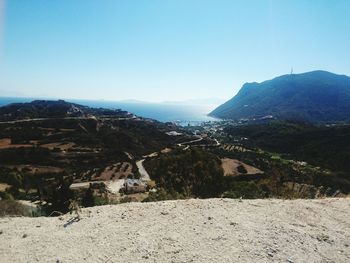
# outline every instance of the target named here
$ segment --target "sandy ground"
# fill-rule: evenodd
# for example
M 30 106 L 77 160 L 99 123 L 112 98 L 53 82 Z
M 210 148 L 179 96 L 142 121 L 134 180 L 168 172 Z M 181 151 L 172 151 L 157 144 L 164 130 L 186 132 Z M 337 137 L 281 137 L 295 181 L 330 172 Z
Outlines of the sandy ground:
M 211 199 L 207 200 L 192 200 L 149 203 L 132 203 L 83 209 L 81 221 L 72 221 L 72 215 L 66 215 L 59 218 L 0 218 L 0 262 L 7 262 L 288 262 L 350 262 L 350 199 L 289 200 L 250 200 Z
M 124 187 L 124 185 L 125 179 L 117 179 L 119 180 L 114 180 L 106 182 L 106 186 L 108 191 L 114 194 L 119 195 L 120 195 L 119 190 L 120 192 L 120 189 Z
M 246 175 L 257 174 L 262 174 L 263 172 L 257 168 L 244 163 L 236 159 L 224 158 L 222 160 L 221 158 L 222 165 L 223 171 L 224 169 L 224 175 L 227 176 L 235 176 L 242 175 L 237 169 L 240 165 L 244 166 L 247 172 Z

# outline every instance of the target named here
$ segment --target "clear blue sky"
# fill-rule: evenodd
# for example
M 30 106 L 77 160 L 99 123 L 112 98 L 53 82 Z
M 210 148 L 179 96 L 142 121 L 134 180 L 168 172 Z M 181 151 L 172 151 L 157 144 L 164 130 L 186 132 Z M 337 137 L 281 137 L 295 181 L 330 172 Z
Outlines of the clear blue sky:
M 1 17 L 0 22 L 0 88 L 2 95 L 35 96 L 66 98 L 105 99 L 113 100 L 132 99 L 152 101 L 196 99 L 214 97 L 227 99 L 233 96 L 245 82 L 262 81 L 278 75 L 289 73 L 292 66 L 296 73 L 318 69 L 328 70 L 336 73 L 350 75 L 350 0 L 295 0 L 291 1 L 247 0 L 238 1 L 230 0 L 0 0 Z

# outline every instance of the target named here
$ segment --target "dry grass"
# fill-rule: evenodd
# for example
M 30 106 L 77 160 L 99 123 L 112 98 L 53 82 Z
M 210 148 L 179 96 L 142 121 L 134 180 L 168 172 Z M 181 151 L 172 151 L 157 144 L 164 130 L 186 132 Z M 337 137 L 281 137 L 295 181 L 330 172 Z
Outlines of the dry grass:
M 29 174 L 36 174 L 55 173 L 59 173 L 64 172 L 64 169 L 58 167 L 48 166 L 42 166 L 24 165 L 5 165 L 2 167 L 6 167 L 10 169 L 14 169 L 20 172 L 24 171 Z
M 132 175 L 132 169 L 133 167 L 131 163 L 127 162 L 122 162 L 124 163 L 118 163 L 112 166 L 110 166 L 106 167 L 96 179 L 97 180 L 102 180 L 106 181 L 119 179 L 126 178 L 130 175 Z
M 5 192 L 6 189 L 10 187 L 11 186 L 5 183 L 0 183 L 0 192 Z
M 75 143 L 71 142 L 65 142 L 63 143 L 52 143 L 40 145 L 41 147 L 46 148 L 50 150 L 52 150 L 56 148 L 61 150 L 62 151 L 66 151 L 70 149 L 75 146 Z
M 0 149 L 16 148 L 29 147 L 33 147 L 33 145 L 31 144 L 12 144 L 12 140 L 9 138 L 2 138 L 4 139 L 0 139 Z

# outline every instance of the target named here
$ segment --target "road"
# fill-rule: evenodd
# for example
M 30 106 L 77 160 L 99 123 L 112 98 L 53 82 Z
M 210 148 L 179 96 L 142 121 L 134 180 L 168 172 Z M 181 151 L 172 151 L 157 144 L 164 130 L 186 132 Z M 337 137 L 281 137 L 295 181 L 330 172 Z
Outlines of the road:
M 13 124 L 27 122 L 43 121 L 50 120 L 88 120 L 96 118 L 95 116 L 91 116 L 87 117 L 72 117 L 54 118 L 41 118 L 25 119 L 10 121 L 4 121 L 0 122 L 0 124 Z M 101 118 L 104 120 L 128 120 L 135 119 L 135 117 L 120 117 L 116 118 L 106 117 L 108 118 L 102 117 L 98 117 Z
M 182 146 L 187 145 L 198 142 L 203 140 L 203 137 L 196 139 L 191 141 L 177 144 L 177 146 L 181 147 Z M 193 146 L 203 147 L 216 146 L 214 147 L 219 146 L 221 145 L 219 141 L 216 138 L 212 139 L 214 140 L 216 144 L 215 145 L 203 144 L 197 144 Z
M 145 168 L 144 169 L 143 163 L 145 160 L 146 159 L 142 159 L 138 161 L 137 160 L 136 164 L 139 172 L 141 176 L 141 179 L 144 181 L 149 181 L 151 180 L 149 175 Z
M 193 143 L 198 142 L 203 140 L 203 137 L 200 137 L 200 138 L 190 141 L 182 143 L 177 144 L 177 146 L 180 146 L 181 148 L 181 146 Z

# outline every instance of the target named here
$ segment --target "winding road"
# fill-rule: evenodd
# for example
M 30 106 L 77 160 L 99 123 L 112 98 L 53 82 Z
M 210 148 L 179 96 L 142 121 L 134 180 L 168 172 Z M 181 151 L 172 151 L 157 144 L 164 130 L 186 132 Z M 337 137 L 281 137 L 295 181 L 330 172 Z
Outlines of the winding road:
M 177 146 L 181 146 L 180 147 L 185 145 L 201 141 L 203 140 L 203 137 L 200 137 L 200 138 L 190 141 L 182 143 L 177 144 Z

